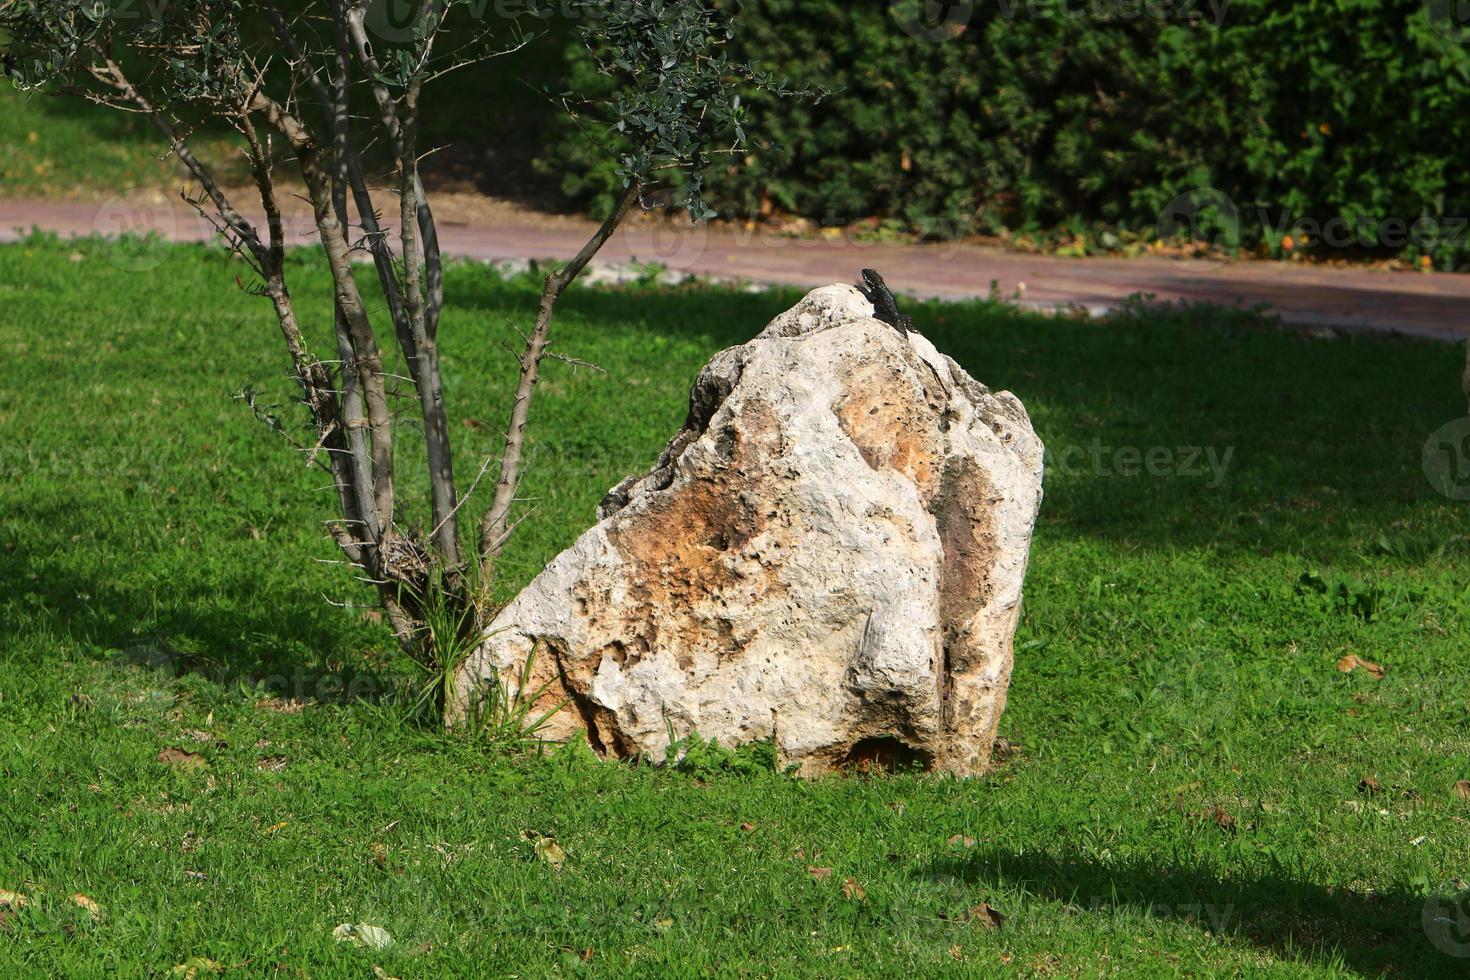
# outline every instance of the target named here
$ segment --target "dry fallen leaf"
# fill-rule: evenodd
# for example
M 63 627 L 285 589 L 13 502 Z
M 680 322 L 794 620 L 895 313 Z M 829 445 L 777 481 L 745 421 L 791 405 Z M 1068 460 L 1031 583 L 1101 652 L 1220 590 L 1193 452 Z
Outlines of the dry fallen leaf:
M 1376 778 L 1369 776 L 1364 776 L 1360 781 L 1357 788 L 1360 793 L 1370 796 L 1375 796 L 1381 792 L 1381 785 Z
M 375 965 L 372 968 L 372 975 L 375 980 L 399 980 L 401 979 L 390 975 L 379 966 Z
M 984 901 L 968 910 L 966 919 L 988 929 L 997 929 L 1001 928 L 1006 918 L 1004 914 L 993 908 Z
M 208 767 L 208 762 L 203 756 L 178 747 L 168 747 L 161 750 L 154 759 L 157 763 L 173 766 L 184 772 L 190 772 Z
M 1462 799 L 1470 799 L 1470 780 L 1459 780 L 1453 786 L 1452 791 L 1455 796 Z
M 975 838 L 970 837 L 959 834 L 955 834 L 948 839 L 949 845 L 961 845 L 966 848 L 970 848 L 974 846 L 976 842 Z
M 951 945 L 948 950 L 948 955 L 952 958 L 958 961 L 963 960 L 964 956 L 962 948 L 957 945 Z
M 853 878 L 849 877 L 844 880 L 841 891 L 844 898 L 850 900 L 863 901 L 866 897 L 865 889 L 861 885 L 857 884 Z
M 1228 811 L 1218 805 L 1200 810 L 1186 810 L 1181 802 L 1176 802 L 1176 809 L 1188 819 L 1204 822 L 1211 822 L 1224 829 L 1233 831 L 1237 824 L 1236 818 Z
M 393 944 L 393 938 L 387 930 L 380 927 L 364 923 L 344 923 L 333 929 L 332 937 L 339 942 L 349 942 L 358 946 L 378 950 L 387 948 Z
M 906 803 L 902 801 L 895 801 L 887 804 L 888 808 L 899 814 L 903 814 L 906 809 Z
M 556 870 L 560 870 L 565 860 L 566 856 L 563 850 L 552 837 L 541 837 L 536 840 L 533 846 L 533 850 L 538 858 Z
M 273 755 L 262 757 L 257 764 L 257 769 L 261 771 L 279 772 L 286 769 L 289 761 L 287 756 L 281 755 Z
M 79 893 L 75 893 L 70 896 L 70 900 L 73 904 L 87 912 L 94 921 L 102 919 L 102 910 L 94 900 L 83 894 Z
M 754 831 L 756 824 L 749 822 L 743 822 L 740 826 L 741 830 L 748 833 Z
M 205 957 L 195 956 L 188 959 L 170 969 L 170 975 L 182 977 L 192 980 L 202 975 L 224 973 L 226 968 L 219 962 Z
M 29 904 L 29 900 L 24 894 L 3 889 L 0 889 L 0 908 L 22 908 Z
M 1380 665 L 1366 660 L 1354 654 L 1350 654 L 1338 660 L 1336 668 L 1339 672 L 1350 673 L 1354 670 L 1360 668 L 1375 680 L 1380 680 L 1384 677 L 1386 670 Z
M 816 867 L 808 865 L 807 869 L 812 878 L 819 881 L 830 879 L 834 873 L 832 867 Z

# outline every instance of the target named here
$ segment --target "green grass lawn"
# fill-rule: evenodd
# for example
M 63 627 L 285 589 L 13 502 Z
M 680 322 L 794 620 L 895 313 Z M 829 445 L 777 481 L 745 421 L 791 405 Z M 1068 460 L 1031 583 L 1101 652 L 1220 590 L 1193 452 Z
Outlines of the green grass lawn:
M 164 188 L 175 194 L 185 181 L 183 168 L 172 158 L 163 159 L 168 147 L 152 124 L 143 116 L 101 108 L 80 100 L 32 96 L 16 92 L 8 83 L 0 79 L 0 197 L 107 197 L 132 188 Z M 224 138 L 199 137 L 195 148 L 202 158 L 222 166 L 222 178 L 240 182 L 249 176 Z
M 1470 547 L 1463 506 L 1434 494 L 1419 465 L 1426 435 L 1460 413 L 1458 349 L 1380 339 L 1312 340 L 1210 310 L 1125 315 L 1103 324 L 1047 319 L 988 304 L 914 306 L 921 329 L 983 381 L 1025 400 L 1051 458 L 1003 734 L 1013 750 L 992 775 L 968 783 L 909 774 L 801 782 L 757 767 L 754 756 L 702 756 L 681 768 L 595 762 L 584 750 L 517 756 L 406 724 L 392 698 L 400 671 L 382 627 L 344 604 L 366 601 L 320 532 L 331 505 L 320 475 L 230 396 L 248 383 L 295 422 L 288 368 L 267 304 L 235 288 L 242 266 L 216 250 L 161 248 L 150 263 L 110 245 L 37 240 L 0 250 L 0 888 L 29 896 L 25 908 L 0 904 L 0 976 L 160 975 L 196 956 L 243 976 L 665 975 L 1464 976 L 1470 968 L 1470 920 L 1435 928 L 1436 896 L 1456 894 L 1470 877 L 1470 803 L 1451 790 L 1470 775 Z M 713 351 L 747 339 L 796 295 L 695 289 L 574 290 L 558 320 L 562 349 L 605 366 L 608 376 L 553 363 L 536 410 L 529 492 L 539 505 L 509 557 L 518 586 L 590 523 L 599 496 L 622 475 L 645 468 L 683 418 L 688 383 Z M 442 330 L 445 379 L 465 484 L 494 443 L 516 367 L 500 344 L 533 315 L 536 284 L 456 265 Z M 294 259 L 298 300 L 319 326 L 330 316 L 324 276 L 305 254 Z M 1117 448 L 1169 448 L 1175 469 L 1155 476 L 1116 473 Z M 339 923 L 378 924 L 397 941 L 383 951 L 334 942 Z M 1195 447 L 1230 461 L 1222 477 L 1180 466 Z M 567 856 L 559 871 L 535 855 L 534 836 L 553 835 Z M 1384 666 L 1382 680 L 1334 668 L 1349 653 Z M 983 901 L 1007 917 L 997 930 L 966 915 Z M 199 755 L 198 765 L 155 761 L 169 747 Z M 412 432 L 402 438 L 400 472 L 419 449 Z M 100 918 L 74 905 L 74 892 L 96 901 Z

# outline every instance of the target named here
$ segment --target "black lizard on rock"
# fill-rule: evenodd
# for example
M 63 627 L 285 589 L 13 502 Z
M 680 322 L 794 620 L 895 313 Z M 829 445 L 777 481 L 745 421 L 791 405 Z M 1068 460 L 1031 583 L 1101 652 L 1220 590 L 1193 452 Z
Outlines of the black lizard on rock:
M 899 311 L 896 299 L 880 274 L 875 269 L 862 269 L 862 284 L 858 288 L 874 306 L 876 318 L 895 327 L 905 337 L 914 325 L 912 318 Z

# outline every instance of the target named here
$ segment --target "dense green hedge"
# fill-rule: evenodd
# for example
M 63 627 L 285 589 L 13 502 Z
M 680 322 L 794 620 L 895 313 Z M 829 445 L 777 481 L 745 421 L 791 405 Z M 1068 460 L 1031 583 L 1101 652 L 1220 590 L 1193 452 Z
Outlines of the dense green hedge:
M 921 0 L 747 0 L 741 22 L 743 55 L 791 81 L 820 83 L 838 91 L 819 105 L 761 100 L 755 108 L 758 130 L 770 145 L 719 168 L 709 183 L 718 206 L 740 216 L 774 208 L 836 226 L 874 215 L 935 236 L 974 230 L 1115 229 L 1151 237 L 1168 203 L 1189 190 L 1214 187 L 1238 207 L 1243 242 L 1277 244 L 1297 219 L 1351 221 L 1335 229 L 1337 243 L 1397 245 L 1403 229 L 1424 215 L 1448 219 L 1409 252 L 1470 254 L 1454 220 L 1470 211 L 1470 186 L 1465 167 L 1470 136 L 1470 46 L 1422 0 L 1234 0 L 1223 10 L 1202 0 L 989 0 L 978 2 L 957 27 L 917 37 L 905 30 Z M 574 199 L 597 202 L 612 184 L 612 168 L 579 130 L 564 129 L 541 163 Z M 574 44 L 569 49 L 574 88 L 599 84 Z M 946 8 L 963 19 L 963 4 Z

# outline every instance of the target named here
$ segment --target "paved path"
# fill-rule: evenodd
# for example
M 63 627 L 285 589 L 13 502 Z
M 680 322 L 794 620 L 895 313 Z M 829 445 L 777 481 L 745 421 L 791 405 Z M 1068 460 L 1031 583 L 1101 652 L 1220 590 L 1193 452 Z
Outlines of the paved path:
M 1076 304 L 1095 313 L 1113 308 L 1133 294 L 1150 294 L 1158 301 L 1208 302 L 1230 306 L 1265 306 L 1293 325 L 1385 332 L 1448 340 L 1470 338 L 1470 275 L 1380 271 L 1267 262 L 1177 262 L 1158 257 L 1127 259 L 1032 256 L 967 245 L 897 245 L 859 242 L 850 238 L 804 240 L 783 238 L 767 232 L 703 227 L 675 232 L 663 224 L 632 222 L 604 247 L 599 262 L 656 262 L 685 273 L 806 287 L 855 279 L 863 266 L 877 267 L 899 291 L 918 296 L 951 299 L 987 295 L 994 280 L 1005 297 L 1020 290 L 1023 304 L 1046 308 Z M 18 230 L 36 227 L 66 235 L 155 229 L 179 241 L 204 240 L 211 230 L 181 204 L 154 197 L 97 204 L 0 199 L 0 241 L 15 240 Z M 545 217 L 506 210 L 490 219 L 460 220 L 445 212 L 439 224 L 445 254 L 481 260 L 569 259 L 586 239 L 590 226 L 582 219 Z M 309 213 L 297 211 L 288 216 L 288 234 L 303 243 L 314 241 Z

